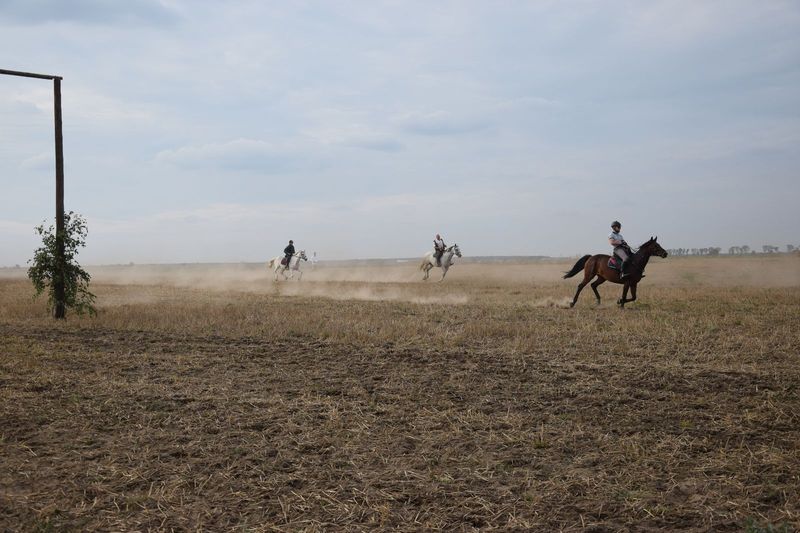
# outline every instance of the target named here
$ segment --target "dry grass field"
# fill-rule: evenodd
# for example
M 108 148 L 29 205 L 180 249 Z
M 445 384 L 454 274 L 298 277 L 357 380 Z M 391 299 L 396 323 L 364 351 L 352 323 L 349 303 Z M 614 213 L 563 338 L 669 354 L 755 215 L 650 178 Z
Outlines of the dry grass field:
M 94 270 L 100 315 L 57 323 L 47 317 L 42 301 L 32 301 L 31 285 L 12 271 L 0 279 L 0 531 L 281 530 L 437 530 L 648 531 L 794 531 L 800 521 L 800 257 L 775 257 L 654 259 L 639 290 L 639 300 L 622 311 L 615 307 L 619 286 L 602 285 L 603 305 L 596 307 L 588 289 L 575 309 L 566 309 L 578 279 L 560 280 L 567 263 L 456 264 L 443 284 L 421 283 L 414 264 L 368 268 L 323 267 L 308 273 L 302 282 L 273 283 L 266 271 L 251 266 L 123 267 Z

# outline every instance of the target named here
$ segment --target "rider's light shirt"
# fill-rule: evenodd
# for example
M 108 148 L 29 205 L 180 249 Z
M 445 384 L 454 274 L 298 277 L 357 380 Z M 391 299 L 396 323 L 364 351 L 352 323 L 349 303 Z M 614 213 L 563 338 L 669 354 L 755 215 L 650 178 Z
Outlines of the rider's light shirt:
M 624 239 L 621 233 L 612 231 L 609 235 L 608 238 L 612 240 L 620 241 L 624 241 Z
M 445 246 L 443 239 L 435 239 L 434 242 L 435 248 L 439 249 L 443 249 Z

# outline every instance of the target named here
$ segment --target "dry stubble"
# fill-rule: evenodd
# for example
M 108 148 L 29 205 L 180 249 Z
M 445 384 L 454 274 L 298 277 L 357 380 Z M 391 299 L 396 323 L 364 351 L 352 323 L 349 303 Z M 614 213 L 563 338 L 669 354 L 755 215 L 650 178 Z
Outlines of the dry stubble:
M 44 316 L 42 304 L 30 302 L 30 286 L 19 280 L 0 281 L 0 461 L 0 525 L 6 529 L 191 529 L 473 528 L 740 530 L 748 520 L 798 527 L 800 482 L 798 262 L 719 259 L 656 262 L 640 290 L 641 302 L 621 312 L 612 305 L 619 287 L 600 289 L 608 303 L 594 309 L 589 293 L 573 310 L 559 308 L 576 283 L 556 280 L 565 265 L 457 266 L 443 285 L 410 283 L 416 274 L 400 268 L 372 269 L 358 282 L 352 271 L 318 270 L 301 283 L 273 285 L 262 271 L 159 273 L 160 278 L 119 280 L 98 274 L 100 317 L 55 324 Z M 753 281 L 756 268 L 772 274 L 763 284 Z

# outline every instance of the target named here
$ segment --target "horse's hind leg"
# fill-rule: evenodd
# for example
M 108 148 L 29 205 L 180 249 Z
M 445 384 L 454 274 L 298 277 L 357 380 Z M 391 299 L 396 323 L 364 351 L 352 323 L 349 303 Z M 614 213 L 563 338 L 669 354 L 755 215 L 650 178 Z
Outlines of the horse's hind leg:
M 605 278 L 599 277 L 598 278 L 598 279 L 592 283 L 591 282 L 591 287 L 596 297 L 596 302 L 599 306 L 601 302 L 601 298 L 599 293 L 597 289 L 597 287 L 606 281 Z

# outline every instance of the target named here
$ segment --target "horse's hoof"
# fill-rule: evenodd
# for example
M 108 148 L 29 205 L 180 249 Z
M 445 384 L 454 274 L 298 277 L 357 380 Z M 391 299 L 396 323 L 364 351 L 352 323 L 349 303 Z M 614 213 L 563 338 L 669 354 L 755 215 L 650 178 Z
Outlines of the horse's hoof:
M 569 305 L 570 308 L 573 308 L 575 306 L 575 302 L 571 302 Z

